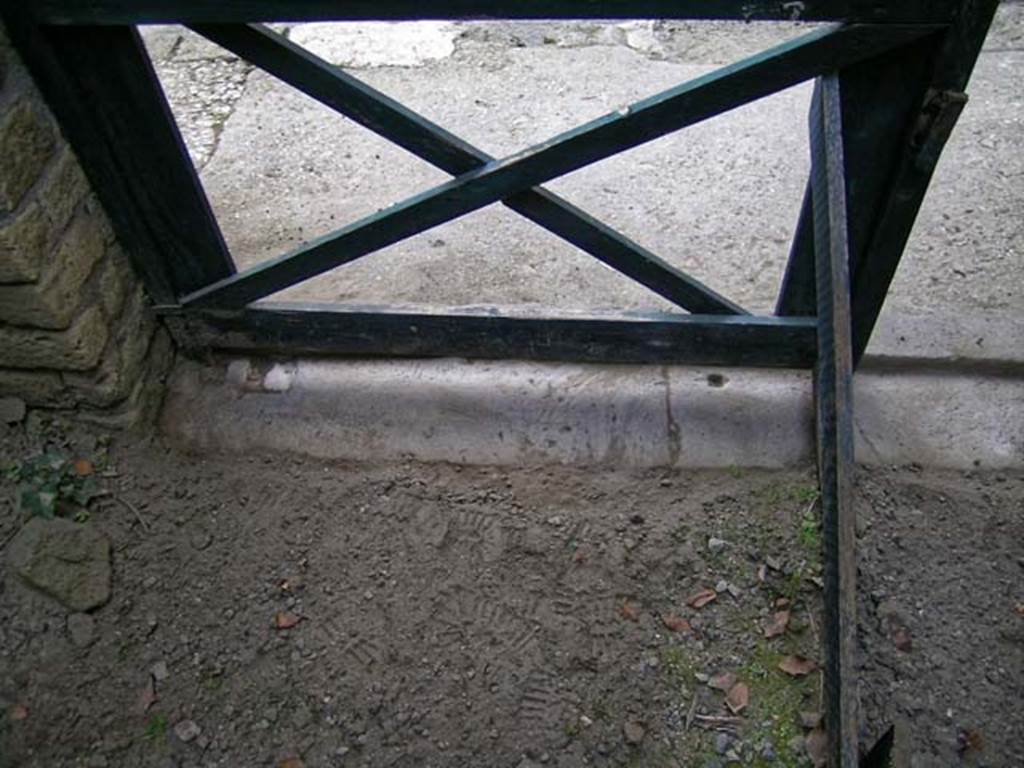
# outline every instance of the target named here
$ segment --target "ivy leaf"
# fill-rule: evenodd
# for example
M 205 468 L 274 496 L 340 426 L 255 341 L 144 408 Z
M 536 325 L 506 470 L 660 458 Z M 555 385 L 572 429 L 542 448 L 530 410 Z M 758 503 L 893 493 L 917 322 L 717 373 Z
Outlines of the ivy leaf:
M 57 493 L 34 488 L 23 488 L 19 497 L 19 511 L 27 512 L 32 515 L 49 519 L 54 517 L 57 497 Z
M 100 492 L 99 486 L 94 476 L 89 476 L 84 478 L 81 482 L 77 484 L 71 496 L 76 503 L 81 506 L 87 506 L 91 500 L 97 496 Z

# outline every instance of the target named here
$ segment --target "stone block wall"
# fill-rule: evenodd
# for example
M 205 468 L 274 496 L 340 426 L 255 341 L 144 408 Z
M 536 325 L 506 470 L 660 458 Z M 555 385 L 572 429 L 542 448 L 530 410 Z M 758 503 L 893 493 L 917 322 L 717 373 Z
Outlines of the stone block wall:
M 0 25 L 0 397 L 22 401 L 30 407 L 74 410 L 81 417 L 114 426 L 131 426 L 150 415 L 157 403 L 173 353 L 172 342 L 151 313 L 144 292 L 76 158 Z

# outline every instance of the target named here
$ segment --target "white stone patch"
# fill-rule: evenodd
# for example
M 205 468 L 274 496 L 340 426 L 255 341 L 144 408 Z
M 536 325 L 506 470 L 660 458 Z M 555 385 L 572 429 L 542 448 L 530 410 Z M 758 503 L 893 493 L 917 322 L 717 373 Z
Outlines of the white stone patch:
M 430 61 L 447 58 L 455 52 L 455 40 L 459 33 L 457 26 L 449 22 L 419 21 L 415 22 L 361 22 L 315 23 L 295 25 L 289 36 L 291 40 L 330 62 L 339 66 L 356 68 L 394 66 L 411 67 L 421 66 Z
M 294 371 L 287 368 L 279 364 L 275 364 L 265 376 L 263 382 L 263 386 L 264 390 L 272 392 L 287 392 L 291 387 L 292 379 Z

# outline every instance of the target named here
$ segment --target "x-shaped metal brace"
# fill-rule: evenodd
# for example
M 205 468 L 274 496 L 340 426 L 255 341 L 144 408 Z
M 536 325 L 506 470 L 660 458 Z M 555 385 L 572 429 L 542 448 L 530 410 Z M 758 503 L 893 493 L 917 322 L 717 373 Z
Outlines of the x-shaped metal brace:
M 226 278 L 182 298 L 183 307 L 237 308 L 470 212 L 500 201 L 684 308 L 700 314 L 746 314 L 744 310 L 575 207 L 537 185 L 767 95 L 928 34 L 928 27 L 892 25 L 831 25 L 612 113 L 509 157 L 498 161 L 265 27 L 254 25 L 193 25 L 195 31 L 457 177 L 452 180 L 320 238 L 288 254 Z

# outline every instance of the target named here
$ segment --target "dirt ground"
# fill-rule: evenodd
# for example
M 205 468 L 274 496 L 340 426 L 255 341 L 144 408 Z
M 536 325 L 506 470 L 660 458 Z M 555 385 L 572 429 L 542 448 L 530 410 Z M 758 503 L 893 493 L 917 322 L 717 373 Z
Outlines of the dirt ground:
M 85 621 L 27 587 L 6 561 L 0 591 L 0 766 L 642 766 L 810 765 L 804 738 L 820 705 L 820 673 L 792 677 L 778 669 L 793 655 L 820 660 L 819 536 L 814 521 L 814 478 L 810 471 L 648 472 L 464 468 L 446 465 L 337 465 L 280 455 L 188 456 L 159 441 L 104 441 L 38 421 L 2 434 L 1 463 L 17 463 L 46 444 L 70 457 L 89 457 L 106 494 L 92 502 L 87 523 L 109 535 L 113 548 L 113 598 Z M 1024 476 L 986 473 L 953 474 L 902 468 L 863 470 L 860 478 L 862 623 L 860 637 L 870 659 L 860 678 L 869 738 L 893 718 L 908 719 L 916 739 L 914 765 L 1024 765 L 1024 607 Z M 0 540 L 5 548 L 21 525 L 11 481 L 0 487 Z M 697 609 L 687 603 L 710 588 L 718 597 Z M 778 637 L 767 638 L 765 629 L 789 610 Z

